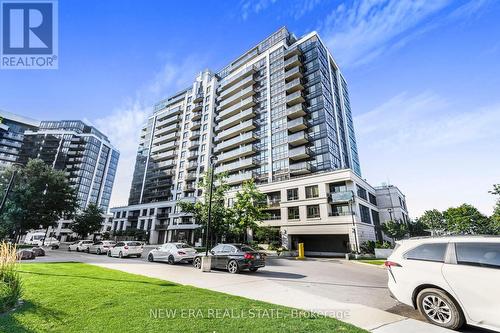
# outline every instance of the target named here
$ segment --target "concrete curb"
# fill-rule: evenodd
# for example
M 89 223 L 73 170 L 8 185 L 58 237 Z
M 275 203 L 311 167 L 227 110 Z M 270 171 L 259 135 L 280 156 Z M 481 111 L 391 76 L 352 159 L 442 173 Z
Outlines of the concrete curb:
M 356 260 L 346 260 L 346 262 L 357 264 L 380 269 L 385 269 L 385 266 L 383 265 L 377 265 L 361 262 L 360 262 Z

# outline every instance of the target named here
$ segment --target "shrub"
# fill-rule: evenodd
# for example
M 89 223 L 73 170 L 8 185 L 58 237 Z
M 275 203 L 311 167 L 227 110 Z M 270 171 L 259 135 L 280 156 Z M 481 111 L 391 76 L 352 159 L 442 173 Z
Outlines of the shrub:
M 387 242 L 383 242 L 377 241 L 378 242 L 372 241 L 367 241 L 362 244 L 361 245 L 361 252 L 367 254 L 374 254 L 375 252 L 375 248 L 380 249 L 389 249 L 393 247 L 391 243 Z
M 277 250 L 281 245 L 282 244 L 278 241 L 271 241 L 269 244 L 269 245 L 268 249 L 272 251 L 275 250 Z
M 17 261 L 16 254 L 16 247 L 5 243 L 0 243 L 0 314 L 15 306 L 21 295 L 22 289 L 20 276 L 16 270 L 15 271 Z

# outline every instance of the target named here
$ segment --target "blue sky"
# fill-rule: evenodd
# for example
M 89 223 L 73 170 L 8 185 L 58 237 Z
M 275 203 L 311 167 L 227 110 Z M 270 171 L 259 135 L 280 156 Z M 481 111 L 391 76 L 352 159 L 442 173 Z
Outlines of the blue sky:
M 485 213 L 490 214 L 495 200 L 488 192 L 492 184 L 500 181 L 500 2 L 493 0 L 433 0 L 425 1 L 375 0 L 359 1 L 285 0 L 219 1 L 59 0 L 59 69 L 47 71 L 0 71 L 0 109 L 39 119 L 84 119 L 98 127 L 110 137 L 122 154 L 111 205 L 126 204 L 138 140 L 138 130 L 154 102 L 186 86 L 198 72 L 206 68 L 216 71 L 283 25 L 299 36 L 316 29 L 332 51 L 349 84 L 363 175 L 374 186 L 386 181 L 397 185 L 406 193 L 411 216 L 416 217 L 429 208 L 442 209 L 465 202 L 473 204 Z

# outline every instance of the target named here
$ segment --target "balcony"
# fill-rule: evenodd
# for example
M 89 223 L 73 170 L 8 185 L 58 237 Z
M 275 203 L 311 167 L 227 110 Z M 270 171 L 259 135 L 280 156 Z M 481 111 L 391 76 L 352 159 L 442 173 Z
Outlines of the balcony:
M 202 118 L 202 114 L 201 110 L 197 110 L 199 111 L 192 111 L 193 115 L 191 119 L 191 120 L 196 121 L 194 120 L 198 120 Z
M 296 104 L 305 102 L 305 99 L 301 91 L 298 91 L 296 92 L 286 96 L 286 100 L 287 106 L 292 106 Z
M 190 145 L 189 146 L 189 150 L 193 150 L 198 149 L 200 145 L 200 141 L 192 141 Z
M 173 124 L 168 126 L 162 127 L 161 128 L 157 126 L 154 132 L 154 135 L 157 137 L 161 135 L 162 135 L 177 131 L 179 127 L 178 124 Z
M 164 223 L 159 223 L 161 224 L 156 224 L 155 226 L 155 230 L 167 230 L 168 228 L 168 224 Z
M 298 47 L 294 47 L 296 48 L 293 48 L 285 50 L 284 54 L 284 58 L 285 60 L 295 55 L 300 55 L 302 53 L 301 51 Z
M 203 101 L 203 93 L 198 93 L 194 96 L 193 103 L 197 103 Z
M 227 99 L 224 100 L 219 103 L 219 110 L 223 110 L 238 103 L 239 101 L 244 99 L 255 94 L 255 89 L 254 91 L 253 86 L 250 86 L 246 88 L 233 95 Z
M 297 146 L 302 145 L 310 141 L 310 139 L 308 135 L 303 131 L 301 131 L 292 134 L 288 136 L 288 143 L 292 146 Z
M 216 141 L 220 141 L 229 139 L 238 135 L 241 133 L 247 132 L 256 128 L 256 125 L 252 119 L 245 121 L 236 126 L 230 128 L 219 133 L 216 137 Z
M 271 208 L 280 207 L 281 200 L 279 199 L 268 199 L 267 204 L 268 207 Z
M 187 156 L 188 160 L 190 160 L 197 159 L 199 155 L 198 155 L 197 151 L 192 151 L 188 154 L 188 158 Z
M 219 99 L 222 100 L 229 98 L 240 90 L 252 85 L 255 83 L 254 77 L 252 76 L 248 76 L 237 84 L 234 85 L 230 88 L 222 91 L 219 96 Z
M 293 120 L 289 120 L 287 126 L 288 124 L 288 130 L 293 133 L 296 132 L 306 129 L 308 126 L 307 127 L 307 122 L 304 118 L 300 117 L 302 118 L 297 118 Z
M 230 127 L 235 125 L 241 122 L 252 118 L 255 117 L 255 113 L 253 109 L 248 109 L 246 110 L 219 122 L 215 129 L 218 131 L 223 130 Z
M 187 170 L 193 170 L 197 168 L 198 167 L 198 163 L 196 162 L 191 162 L 187 164 L 186 169 Z
M 233 75 L 227 77 L 222 80 L 220 84 L 221 90 L 221 91 L 227 89 L 236 84 L 249 75 L 253 74 L 257 71 L 256 70 L 253 66 L 250 66 L 240 71 Z
M 245 110 L 249 108 L 254 106 L 257 102 L 253 96 L 251 96 L 230 107 L 222 111 L 219 111 L 218 116 L 218 121 L 220 121 L 230 117 L 234 115 L 243 110 Z
M 353 212 L 349 211 L 334 211 L 328 214 L 328 216 L 332 217 L 345 216 L 349 216 L 354 215 Z
M 201 102 L 199 103 L 195 103 L 193 107 L 192 112 L 194 112 L 201 111 L 203 107 L 203 103 Z
M 248 133 L 241 134 L 238 136 L 226 141 L 220 142 L 216 145 L 215 150 L 217 152 L 221 152 L 226 151 L 247 143 L 257 140 L 256 136 L 251 132 L 246 132 Z
M 201 133 L 199 130 L 197 131 L 195 131 L 191 132 L 191 134 L 189 138 L 189 140 L 195 140 L 199 138 Z
M 294 55 L 292 56 L 286 60 L 285 59 L 284 66 L 285 70 L 287 70 L 293 67 L 300 65 L 301 63 L 299 56 L 300 55 Z
M 247 158 L 245 159 L 239 160 L 234 162 L 216 167 L 215 171 L 216 173 L 229 172 L 233 172 L 238 171 L 256 166 L 259 162 L 257 159 L 253 158 Z
M 353 200 L 354 199 L 352 191 L 342 191 L 338 192 L 331 192 L 329 195 L 329 200 L 331 203 L 335 203 L 348 202 Z
M 196 190 L 196 187 L 193 185 L 188 184 L 183 186 L 183 191 L 187 192 L 191 192 Z
M 180 135 L 176 132 L 174 132 L 169 134 L 161 136 L 156 136 L 153 140 L 153 144 L 158 144 L 158 145 L 170 142 L 171 141 L 176 140 L 179 136 Z
M 304 89 L 304 87 L 300 78 L 296 78 L 285 85 L 285 89 L 287 94 L 295 92 Z
M 179 151 L 173 150 L 163 153 L 151 155 L 152 159 L 153 158 L 157 161 L 162 161 L 174 158 L 177 156 L 178 152 Z
M 200 128 L 201 126 L 201 121 L 193 121 L 190 128 L 192 131 Z
M 174 149 L 178 146 L 179 142 L 177 141 L 171 141 L 169 142 L 164 144 L 154 145 L 151 148 L 151 153 L 159 153 Z
M 165 162 L 157 162 L 154 160 L 149 163 L 151 163 L 150 170 L 168 169 L 171 168 L 175 167 L 175 163 L 171 162 L 173 161 Z
M 232 175 L 230 175 L 226 180 L 227 184 L 232 185 L 238 184 L 251 179 L 254 177 L 254 172 L 250 171 L 249 171 L 241 173 Z
M 311 156 L 311 152 L 310 149 L 304 146 L 299 146 L 301 147 L 294 148 L 289 150 L 289 159 L 292 160 L 300 160 L 309 158 Z
M 245 146 L 219 154 L 217 157 L 218 162 L 225 162 L 238 158 L 247 156 L 256 153 L 257 149 L 257 147 L 253 145 L 245 145 Z
M 307 114 L 304 108 L 304 106 L 303 104 L 299 104 L 291 107 L 287 108 L 287 115 L 289 119 L 296 119 L 296 118 L 305 116 Z
M 300 67 L 295 67 L 285 72 L 285 82 L 287 82 L 287 83 L 294 79 L 303 77 L 302 71 L 301 71 Z
M 170 125 L 178 122 L 182 120 L 182 117 L 178 115 L 172 116 L 174 115 L 171 115 L 167 117 L 162 117 L 162 118 L 157 120 L 156 122 L 156 126 L 158 129 L 158 127 Z
M 291 164 L 289 166 L 289 170 L 291 175 L 300 175 L 310 173 L 312 172 L 311 166 L 309 162 L 299 162 L 301 163 L 297 163 Z

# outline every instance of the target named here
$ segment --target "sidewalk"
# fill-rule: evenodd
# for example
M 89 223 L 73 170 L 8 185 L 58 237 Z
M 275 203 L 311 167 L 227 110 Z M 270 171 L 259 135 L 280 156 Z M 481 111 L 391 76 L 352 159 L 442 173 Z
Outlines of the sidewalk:
M 206 273 L 183 266 L 173 266 L 161 264 L 141 263 L 93 263 L 99 266 L 170 281 L 181 284 L 212 290 L 243 297 L 320 313 L 342 313 L 347 315 L 338 319 L 375 333 L 423 332 L 428 333 L 453 332 L 427 323 L 397 315 L 381 310 L 358 304 L 338 302 L 331 299 L 314 295 L 301 291 L 289 288 L 270 279 L 259 278 L 258 274 L 246 274 L 232 275 L 225 272 L 217 271 Z

